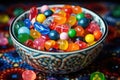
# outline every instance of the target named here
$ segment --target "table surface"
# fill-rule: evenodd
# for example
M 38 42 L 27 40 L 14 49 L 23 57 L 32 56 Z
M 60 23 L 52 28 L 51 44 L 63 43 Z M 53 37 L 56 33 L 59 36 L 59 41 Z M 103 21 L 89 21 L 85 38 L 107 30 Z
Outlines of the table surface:
M 108 2 L 98 2 L 100 3 L 94 2 L 89 3 L 87 2 L 73 2 L 69 1 L 71 2 L 65 2 L 67 4 L 72 4 L 79 5 L 83 7 L 85 7 L 97 13 L 103 17 L 103 19 L 105 19 L 108 24 L 109 32 L 107 37 L 106 42 L 103 49 L 100 53 L 99 58 L 98 56 L 94 62 L 93 62 L 88 66 L 84 69 L 77 72 L 68 74 L 60 75 L 47 74 L 40 72 L 39 72 L 36 70 L 31 66 L 21 59 L 21 58 L 17 53 L 14 48 L 12 44 L 10 44 L 10 43 L 4 46 L 0 46 L 0 80 L 22 80 L 22 72 L 28 69 L 29 70 L 34 70 L 37 76 L 36 80 L 47 80 L 45 79 L 54 80 L 89 80 L 91 73 L 98 71 L 103 73 L 105 76 L 106 80 L 120 80 L 120 44 L 119 46 L 120 40 L 120 24 L 117 24 L 120 23 L 120 16 L 116 18 L 112 18 L 118 21 L 117 22 L 119 23 L 108 22 L 110 21 L 106 18 L 112 16 L 107 16 L 107 17 L 105 16 L 119 5 L 120 4 Z M 49 3 L 41 2 L 28 2 L 22 3 L 10 4 L 6 5 L 4 4 L 0 4 L 0 15 L 4 15 L 2 14 L 8 15 L 10 19 L 9 20 L 6 24 L 0 23 L 0 35 L 4 35 L 8 40 L 10 38 L 8 30 L 9 30 L 10 22 L 11 24 L 12 20 L 17 16 L 14 15 L 14 11 L 16 8 L 20 8 L 24 9 L 24 11 L 29 9 L 33 6 L 40 6 L 44 4 L 53 4 L 53 3 L 49 1 Z M 60 4 L 64 2 L 63 1 L 61 3 L 59 2 L 54 3 L 55 4 Z M 52 78 L 54 79 L 49 79 Z M 120 9 L 120 6 L 119 7 Z

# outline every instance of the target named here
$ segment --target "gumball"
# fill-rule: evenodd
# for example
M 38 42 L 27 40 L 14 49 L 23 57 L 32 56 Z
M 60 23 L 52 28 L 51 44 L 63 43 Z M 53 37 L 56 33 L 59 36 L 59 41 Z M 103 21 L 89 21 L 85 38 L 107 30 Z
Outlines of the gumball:
M 91 14 L 87 13 L 85 13 L 85 17 L 91 21 L 93 20 L 93 16 Z
M 44 15 L 47 17 L 51 16 L 53 13 L 53 11 L 49 9 L 45 11 L 44 10 Z
M 34 38 L 35 39 L 41 37 L 41 33 L 33 29 L 31 29 L 30 32 L 30 36 Z
M 47 27 L 38 22 L 35 22 L 34 24 L 34 28 L 39 32 L 44 35 L 47 35 L 50 31 L 51 30 Z
M 85 40 L 87 43 L 91 43 L 94 42 L 94 38 L 95 39 L 93 34 L 88 34 L 85 36 Z
M 20 28 L 19 27 L 18 34 L 18 35 L 24 33 L 28 34 L 29 35 L 30 34 L 30 30 L 25 26 L 24 26 Z
M 86 42 L 79 40 L 78 39 L 75 43 L 79 45 L 80 50 L 83 49 L 87 48 L 88 47 Z
M 38 13 L 38 9 L 34 6 L 35 7 L 30 8 L 29 19 L 31 20 L 36 17 Z
M 46 19 L 46 16 L 43 14 L 38 14 L 36 18 L 37 21 L 41 23 Z
M 56 23 L 55 22 L 51 22 L 49 26 L 50 29 L 53 30 L 56 28 Z
M 4 23 L 4 24 L 9 22 L 10 18 L 8 15 L 4 14 L 0 14 L 0 23 Z
M 43 12 L 49 9 L 48 5 L 44 5 L 40 7 L 42 8 L 40 9 L 42 13 L 45 13 Z
M 50 39 L 54 40 L 58 40 L 59 38 L 59 33 L 57 31 L 53 30 L 52 29 L 48 35 Z
M 84 37 L 85 32 L 84 28 L 80 26 L 77 26 L 73 29 L 75 29 L 77 34 L 75 35 L 79 36 Z
M 71 26 L 73 26 L 76 22 L 76 17 L 74 16 L 70 16 L 68 20 L 68 24 Z
M 49 26 L 49 28 L 52 22 L 53 22 L 54 18 L 50 16 L 51 17 L 47 17 L 46 20 L 44 20 L 42 24 L 46 26 Z
M 58 40 L 57 42 L 59 45 L 59 49 L 62 50 L 66 50 L 68 47 L 68 41 L 66 40 Z
M 18 40 L 22 43 L 26 42 L 30 37 L 27 33 L 23 33 L 18 35 Z
M 68 47 L 66 51 L 70 51 L 68 52 L 73 51 L 79 50 L 79 45 L 75 43 L 70 43 L 69 42 Z
M 13 12 L 14 16 L 18 16 L 24 12 L 24 9 L 22 8 L 16 8 Z
M 102 32 L 99 30 L 95 30 L 93 33 L 94 36 L 96 40 L 100 39 L 102 35 Z
M 72 10 L 73 12 L 73 13 L 77 14 L 82 12 L 82 8 L 79 6 L 73 6 Z
M 79 19 L 78 21 L 78 25 L 84 27 L 82 28 L 86 28 L 88 26 L 89 22 L 89 20 L 88 19 L 84 17 L 84 18 Z
M 67 14 L 71 14 L 73 11 L 72 12 L 72 7 L 66 7 L 68 6 L 65 7 L 64 5 L 63 9 Z
M 30 19 L 25 19 L 24 22 L 26 27 L 30 28 L 31 24 L 31 23 Z
M 56 41 L 52 40 L 47 40 L 45 43 L 45 49 L 48 50 L 51 48 L 53 48 L 56 43 Z
M 57 14 L 59 14 L 61 16 L 66 17 L 66 12 L 62 10 L 60 10 L 60 12 L 59 10 Z
M 34 71 L 30 70 L 25 70 L 22 74 L 22 76 L 23 80 L 35 80 L 36 78 L 36 73 Z
M 76 36 L 76 32 L 75 29 L 71 29 L 68 31 L 68 35 L 70 38 L 74 38 Z
M 77 13 L 76 18 L 77 20 L 81 20 L 80 19 L 85 17 L 85 14 L 83 12 L 78 14 Z
M 68 34 L 66 32 L 62 32 L 61 34 L 60 32 L 60 39 L 65 40 L 69 39 L 68 38 Z

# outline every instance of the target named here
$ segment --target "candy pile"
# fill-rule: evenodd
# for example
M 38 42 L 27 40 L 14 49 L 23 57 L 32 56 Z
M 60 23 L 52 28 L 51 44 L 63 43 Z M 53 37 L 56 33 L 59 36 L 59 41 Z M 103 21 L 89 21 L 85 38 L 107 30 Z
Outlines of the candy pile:
M 44 5 L 39 9 L 35 8 L 37 7 L 32 7 L 30 10 L 30 14 L 29 12 L 28 17 L 23 20 L 19 21 L 15 24 L 15 28 L 14 31 L 19 41 L 23 44 L 29 47 L 39 50 L 51 52 L 66 52 L 80 50 L 88 47 L 96 43 L 101 38 L 102 34 L 99 24 L 94 20 L 93 16 L 89 13 L 85 13 L 80 6 L 77 6 L 65 5 L 61 7 L 54 7 L 50 8 L 48 5 Z

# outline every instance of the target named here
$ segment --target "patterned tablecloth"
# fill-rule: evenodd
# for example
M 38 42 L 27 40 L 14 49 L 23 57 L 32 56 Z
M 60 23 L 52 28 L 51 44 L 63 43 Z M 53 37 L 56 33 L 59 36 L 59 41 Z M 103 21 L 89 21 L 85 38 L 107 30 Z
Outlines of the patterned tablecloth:
M 31 66 L 29 65 L 24 61 L 21 58 L 17 53 L 14 48 L 12 44 L 11 39 L 8 32 L 10 24 L 14 18 L 25 11 L 33 6 L 40 6 L 44 4 L 34 3 L 27 3 L 27 7 L 26 4 L 20 3 L 15 4 L 5 5 L 0 4 L 0 42 L 6 40 L 7 38 L 8 44 L 4 45 L 0 45 L 0 80 L 23 80 L 22 77 L 23 70 L 24 71 L 28 69 L 28 70 L 32 70 L 36 73 L 37 77 L 36 80 L 90 80 L 91 73 L 98 71 L 103 73 L 105 76 L 106 80 L 120 80 L 120 5 L 118 4 L 111 3 L 107 2 L 101 2 L 99 3 L 95 2 L 93 3 L 71 3 L 74 4 L 79 5 L 87 8 L 91 10 L 92 10 L 100 15 L 105 19 L 108 24 L 109 32 L 107 37 L 106 42 L 103 49 L 100 54 L 93 63 L 92 63 L 84 69 L 74 73 L 61 75 L 57 75 L 47 74 L 40 72 L 39 72 Z M 111 14 L 112 12 L 114 15 L 113 17 Z M 53 2 L 49 3 L 52 4 L 52 3 Z M 70 2 L 69 4 L 71 4 Z

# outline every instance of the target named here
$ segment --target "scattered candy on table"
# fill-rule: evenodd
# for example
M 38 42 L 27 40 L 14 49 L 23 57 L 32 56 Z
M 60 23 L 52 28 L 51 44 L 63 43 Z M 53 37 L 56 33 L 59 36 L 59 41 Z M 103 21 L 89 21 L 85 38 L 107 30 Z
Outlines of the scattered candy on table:
M 16 36 L 21 43 L 27 46 L 35 49 L 44 51 L 61 52 L 66 52 L 80 50 L 88 47 L 92 45 L 98 41 L 101 38 L 102 34 L 99 24 L 94 19 L 91 14 L 83 12 L 81 7 L 79 6 L 63 5 L 65 6 L 59 7 L 54 7 L 50 8 L 50 7 L 46 5 L 42 5 L 44 6 L 41 6 L 40 10 L 35 7 L 30 8 L 30 13 L 29 13 L 27 18 L 22 21 L 22 20 L 17 22 L 15 26 L 15 32 Z M 45 37 L 44 39 L 42 36 L 46 36 L 47 37 L 47 41 Z

